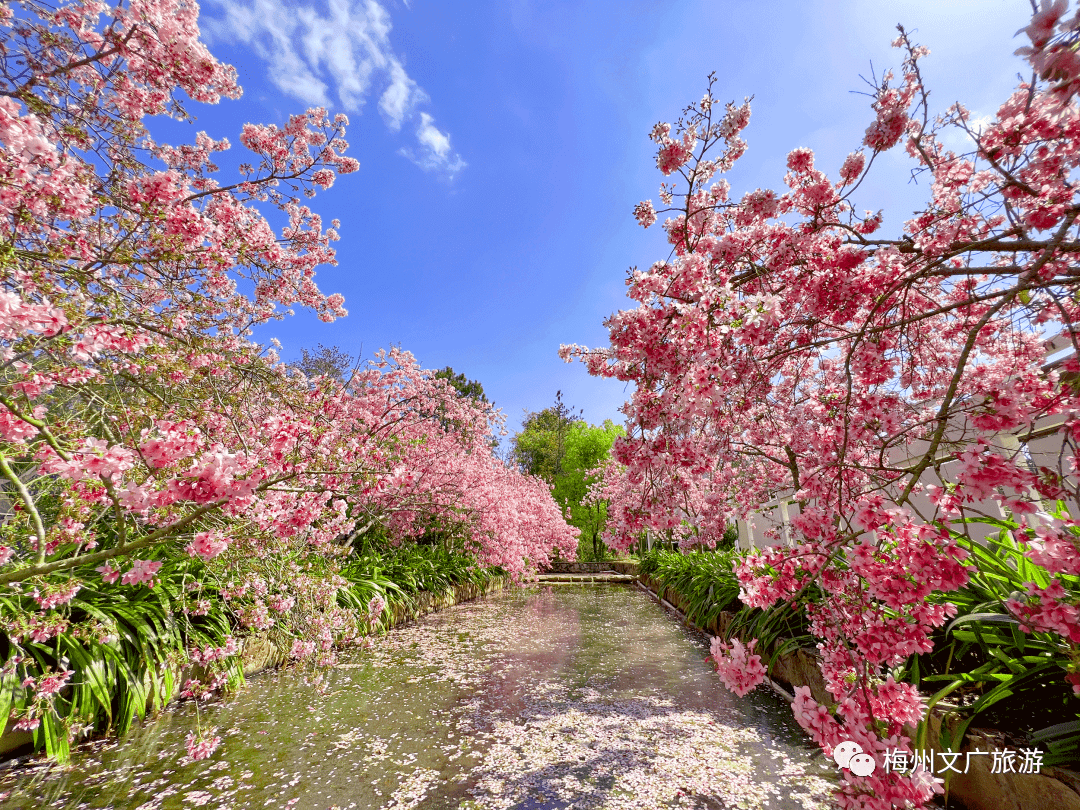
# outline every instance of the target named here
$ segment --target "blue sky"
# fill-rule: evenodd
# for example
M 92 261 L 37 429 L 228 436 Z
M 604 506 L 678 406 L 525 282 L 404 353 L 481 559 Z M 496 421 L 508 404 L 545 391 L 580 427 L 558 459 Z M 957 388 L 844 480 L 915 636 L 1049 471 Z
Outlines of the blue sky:
M 646 133 L 657 120 L 670 120 L 704 92 L 708 72 L 717 71 L 716 95 L 722 102 L 755 95 L 746 156 L 729 176 L 734 193 L 781 185 L 787 152 L 803 145 L 818 151 L 818 166 L 833 173 L 860 141 L 871 116 L 861 76 L 899 65 L 899 52 L 889 47 L 900 21 L 931 49 L 924 71 L 939 110 L 960 99 L 978 116 L 992 114 L 1016 82 L 1022 63 L 1012 54 L 1031 8 L 1023 0 L 751 2 L 740 0 L 381 0 L 204 0 L 200 22 L 213 54 L 237 67 L 245 97 L 213 107 L 192 104 L 197 129 L 232 140 L 234 161 L 244 160 L 237 136 L 244 122 L 277 123 L 315 103 L 350 115 L 349 152 L 362 166 L 312 202 L 326 220 L 340 218 L 339 266 L 320 268 L 317 279 L 323 292 L 342 292 L 350 315 L 328 326 L 304 312 L 260 330 L 258 340 L 281 339 L 286 360 L 321 342 L 367 357 L 380 348 L 399 343 L 428 368 L 451 367 L 479 381 L 516 430 L 524 410 L 551 405 L 557 390 L 591 422 L 614 418 L 627 393 L 619 382 L 591 379 L 580 365 L 566 365 L 556 356 L 560 343 L 605 345 L 604 318 L 627 304 L 623 280 L 629 266 L 646 266 L 668 254 L 659 227 L 643 232 L 630 215 L 636 201 L 655 197 L 660 179 Z M 898 151 L 863 189 L 858 205 L 886 211 L 886 228 L 893 234 L 925 195 L 907 179 L 910 166 Z

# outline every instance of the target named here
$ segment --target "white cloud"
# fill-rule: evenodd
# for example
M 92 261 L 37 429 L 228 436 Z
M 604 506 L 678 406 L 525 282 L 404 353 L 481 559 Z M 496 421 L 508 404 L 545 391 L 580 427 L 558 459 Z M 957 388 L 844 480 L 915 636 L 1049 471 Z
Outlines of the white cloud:
M 446 157 L 450 147 L 448 135 L 440 131 L 432 125 L 433 118 L 425 113 L 421 113 L 421 126 L 417 133 L 417 137 L 421 144 L 426 146 L 441 158 Z
M 322 9 L 285 0 L 210 0 L 225 16 L 201 18 L 200 24 L 209 39 L 246 45 L 268 65 L 268 79 L 282 92 L 305 103 L 354 112 L 362 108 L 371 92 L 380 92 L 378 108 L 387 126 L 395 132 L 417 115 L 417 106 L 430 100 L 426 94 L 409 75 L 390 45 L 391 17 L 377 0 L 330 0 Z M 421 123 L 416 135 L 420 146 L 418 155 L 407 149 L 401 151 L 426 170 L 443 170 L 452 175 L 465 166 L 460 157 L 450 151 L 448 135 L 433 127 L 431 115 L 419 113 Z
M 381 97 L 379 107 L 387 121 L 388 125 L 395 131 L 399 129 L 412 104 L 421 99 L 426 100 L 426 94 L 419 90 L 413 80 L 409 78 L 401 64 L 396 59 L 392 59 L 389 66 L 390 84 Z
M 975 141 L 970 135 L 958 126 L 950 126 L 942 130 L 939 137 L 942 144 L 947 148 L 959 154 L 968 153 L 975 149 Z M 989 115 L 981 115 L 971 114 L 967 122 L 968 129 L 976 136 L 994 121 L 993 117 Z
M 451 148 L 449 135 L 435 127 L 431 115 L 421 112 L 420 116 L 421 122 L 416 134 L 419 150 L 404 148 L 399 152 L 425 170 L 437 170 L 451 178 L 468 165 Z

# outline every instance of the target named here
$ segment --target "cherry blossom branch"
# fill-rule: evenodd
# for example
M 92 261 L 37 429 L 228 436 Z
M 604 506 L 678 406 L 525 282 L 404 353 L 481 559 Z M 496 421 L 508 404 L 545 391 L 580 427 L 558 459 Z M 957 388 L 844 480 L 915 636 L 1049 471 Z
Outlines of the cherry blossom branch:
M 26 486 L 12 468 L 6 456 L 0 451 L 0 472 L 8 480 L 19 496 L 24 508 L 30 517 L 34 528 L 37 545 L 37 557 L 39 565 L 44 561 L 46 538 L 46 531 L 41 516 L 37 509 L 32 496 Z

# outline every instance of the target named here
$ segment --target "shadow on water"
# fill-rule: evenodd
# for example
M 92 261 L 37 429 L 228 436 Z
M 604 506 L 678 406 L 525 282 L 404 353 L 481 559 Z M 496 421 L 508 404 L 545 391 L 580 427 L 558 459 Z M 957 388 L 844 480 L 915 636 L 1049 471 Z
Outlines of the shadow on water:
M 99 742 L 78 749 L 68 770 L 34 764 L 0 775 L 0 809 L 40 807 L 133 810 L 270 807 L 294 810 L 341 808 L 552 810 L 566 808 L 825 808 L 836 776 L 801 733 L 784 701 L 760 690 L 741 699 L 724 689 L 705 660 L 706 641 L 683 628 L 640 591 L 611 585 L 550 590 L 522 589 L 444 611 L 376 640 L 372 649 L 347 652 L 321 692 L 304 681 L 303 673 L 286 670 L 254 678 L 236 695 L 208 706 L 178 705 L 118 742 Z M 209 760 L 192 762 L 184 754 L 183 738 L 198 725 L 217 728 L 223 744 Z

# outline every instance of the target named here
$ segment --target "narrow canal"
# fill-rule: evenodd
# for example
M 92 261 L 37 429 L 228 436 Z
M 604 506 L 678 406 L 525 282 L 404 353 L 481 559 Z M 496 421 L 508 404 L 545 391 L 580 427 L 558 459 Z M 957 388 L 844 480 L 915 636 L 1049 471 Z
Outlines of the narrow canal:
M 444 611 L 374 641 L 372 649 L 349 652 L 320 692 L 295 671 L 282 671 L 253 678 L 236 696 L 201 708 L 202 724 L 217 727 L 223 744 L 208 760 L 193 762 L 185 757 L 184 736 L 195 726 L 195 706 L 185 703 L 118 742 L 89 744 L 76 753 L 69 771 L 32 767 L 0 775 L 0 808 L 278 808 L 309 810 L 384 808 L 553 810 L 567 808 L 827 808 L 836 769 L 802 736 L 785 701 L 761 689 L 742 699 L 725 690 L 704 658 L 708 648 L 639 589 L 617 586 L 518 589 Z

